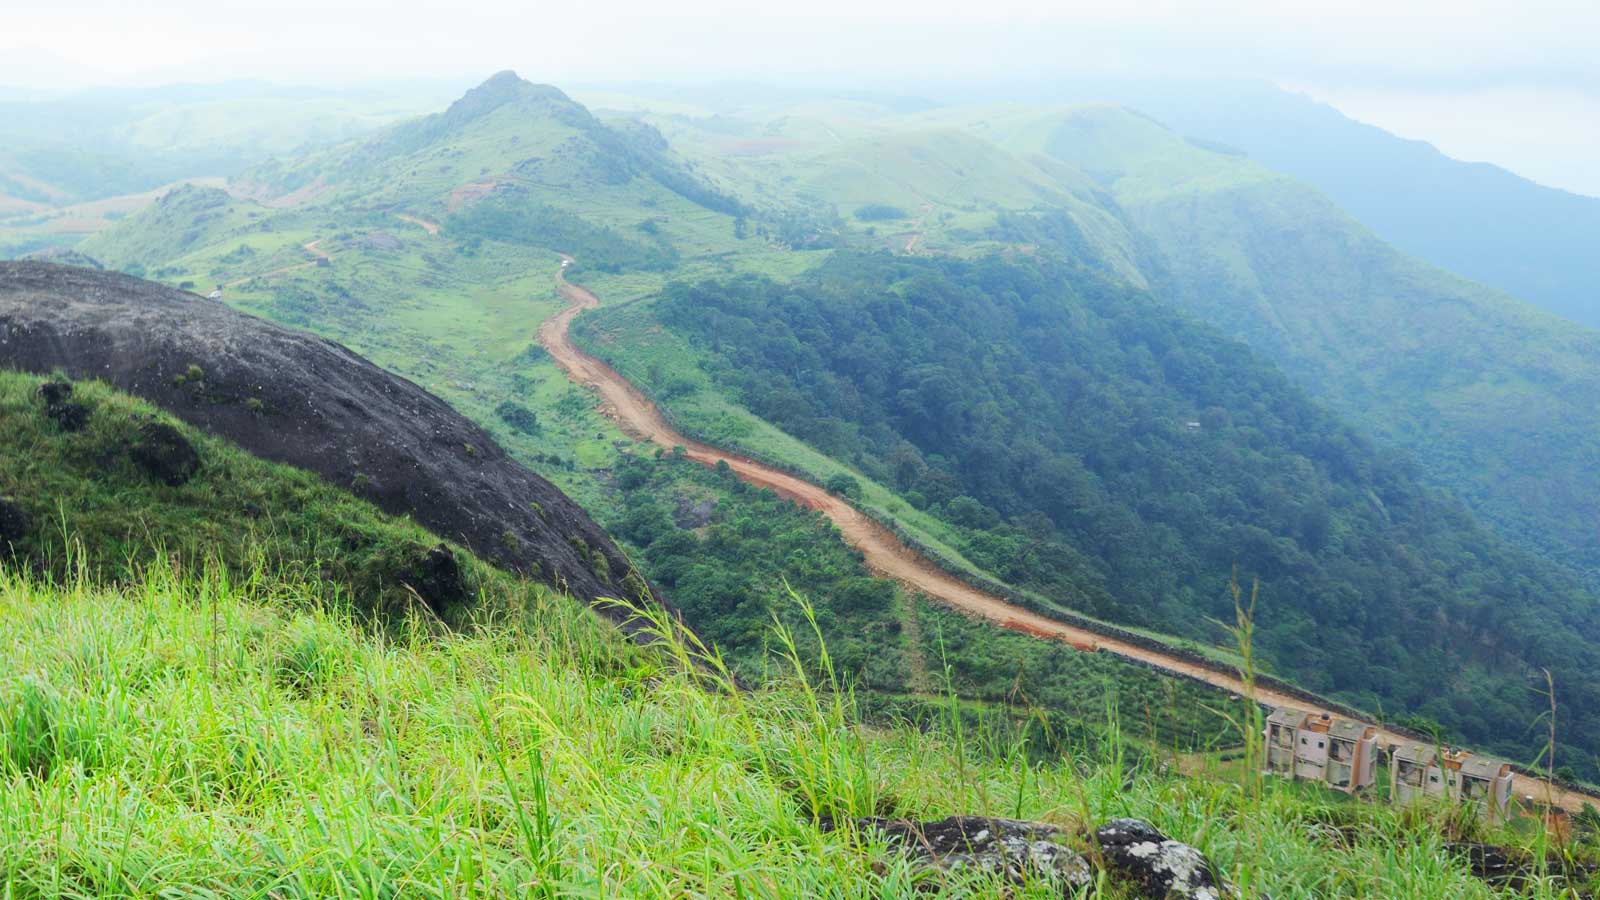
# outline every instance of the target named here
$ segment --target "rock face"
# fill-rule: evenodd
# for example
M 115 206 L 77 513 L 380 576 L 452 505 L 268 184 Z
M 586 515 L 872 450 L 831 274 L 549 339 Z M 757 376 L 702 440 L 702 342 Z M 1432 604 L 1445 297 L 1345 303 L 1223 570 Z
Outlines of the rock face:
M 1019 885 L 1046 880 L 1059 882 L 1064 897 L 1093 882 L 1093 875 L 1085 858 L 1054 840 L 1061 832 L 1053 825 L 979 816 L 952 816 L 941 820 L 921 823 L 902 820 L 867 818 L 854 820 L 858 829 L 881 833 L 892 846 L 928 868 L 946 872 L 975 871 L 998 874 L 1010 883 Z M 824 831 L 838 827 L 832 820 L 823 820 Z
M 638 597 L 643 582 L 605 532 L 556 487 L 516 463 L 482 430 L 416 385 L 380 369 L 340 345 L 269 323 L 191 295 L 124 275 L 34 262 L 0 262 L 0 366 L 38 373 L 60 369 L 73 379 L 97 378 L 166 409 L 194 426 L 224 437 L 260 457 L 308 469 L 395 514 L 408 515 L 437 534 L 462 543 L 485 558 L 562 588 L 585 602 L 602 596 L 661 603 L 659 596 Z
M 1134 819 L 1115 819 L 1096 830 L 1096 839 L 1106 864 L 1137 883 L 1142 896 L 1164 900 L 1221 900 L 1235 896 L 1215 873 L 1209 860 L 1197 848 L 1169 839 L 1148 823 Z

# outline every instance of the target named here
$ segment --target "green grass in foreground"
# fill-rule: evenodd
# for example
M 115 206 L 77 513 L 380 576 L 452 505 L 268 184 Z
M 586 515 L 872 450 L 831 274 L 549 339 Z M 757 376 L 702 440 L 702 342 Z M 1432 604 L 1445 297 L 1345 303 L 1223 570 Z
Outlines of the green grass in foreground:
M 936 816 L 980 812 L 1086 826 L 1116 815 L 1137 815 L 1204 849 L 1232 878 L 1274 897 L 1464 898 L 1494 896 L 1441 851 L 1445 818 L 1317 799 L 1269 785 L 1257 800 L 1235 785 L 1125 770 L 1114 755 L 1040 766 L 970 734 L 960 743 L 939 732 L 862 726 L 845 697 L 790 679 L 744 694 L 712 689 L 666 653 L 645 661 L 581 624 L 593 619 L 548 594 L 519 627 L 503 621 L 448 633 L 416 621 L 396 633 L 373 633 L 321 605 L 322 585 L 256 575 L 243 583 L 191 568 L 181 578 L 159 568 L 116 590 L 79 580 L 52 587 L 0 565 L 0 882 L 4 897 L 914 897 L 919 878 L 905 862 L 866 839 L 822 834 L 810 823 L 814 814 Z M 951 877 L 945 896 L 996 896 L 995 883 Z M 1011 896 L 1060 896 L 1043 884 Z M 1527 896 L 1558 896 L 1536 885 Z M 1130 896 L 1115 885 L 1101 896 Z

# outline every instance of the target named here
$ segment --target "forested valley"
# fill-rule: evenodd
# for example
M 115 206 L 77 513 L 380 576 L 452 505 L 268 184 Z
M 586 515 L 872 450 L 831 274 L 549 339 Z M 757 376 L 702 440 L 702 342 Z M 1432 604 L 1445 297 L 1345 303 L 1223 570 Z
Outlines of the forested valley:
M 1210 641 L 1233 616 L 1229 578 L 1260 579 L 1257 643 L 1274 671 L 1303 685 L 1426 727 L 1523 756 L 1535 741 L 1531 732 L 1507 733 L 1504 722 L 1534 723 L 1547 703 L 1538 669 L 1548 667 L 1573 714 L 1564 721 L 1563 760 L 1592 775 L 1597 698 L 1590 596 L 1559 572 L 1543 568 L 1475 523 L 1457 502 L 1419 484 L 1406 460 L 1380 452 L 1240 345 L 1137 292 L 1062 262 L 1036 259 L 908 259 L 879 254 L 838 254 L 812 274 L 787 285 L 753 276 L 669 285 L 655 311 L 662 322 L 704 352 L 711 375 L 760 416 L 901 491 L 906 500 L 960 527 L 968 556 L 1006 579 L 1090 614 Z

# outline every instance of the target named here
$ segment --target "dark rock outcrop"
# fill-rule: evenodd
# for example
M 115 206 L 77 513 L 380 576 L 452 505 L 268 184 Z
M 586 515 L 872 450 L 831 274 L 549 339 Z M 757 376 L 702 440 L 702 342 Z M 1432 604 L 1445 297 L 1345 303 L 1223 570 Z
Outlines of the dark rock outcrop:
M 459 565 L 453 552 L 444 543 L 417 554 L 401 579 L 435 613 L 441 613 L 449 606 L 463 602 L 468 599 L 468 591 Z
M 1449 841 L 1443 845 L 1446 852 L 1465 862 L 1474 876 L 1497 888 L 1520 892 L 1526 889 L 1531 883 L 1540 882 L 1548 888 L 1569 890 L 1579 897 L 1594 896 L 1587 890 L 1600 869 L 1600 865 L 1554 850 L 1549 852 L 1542 864 L 1537 856 L 1526 850 L 1477 842 Z
M 70 382 L 52 381 L 40 385 L 39 394 L 45 405 L 45 414 L 57 423 L 62 430 L 70 432 L 80 431 L 87 423 L 90 413 L 87 407 L 71 399 L 73 390 Z
M 31 520 L 26 511 L 9 498 L 0 497 L 0 557 L 10 556 L 12 545 L 21 543 L 31 527 Z
M 170 486 L 179 486 L 188 482 L 200 468 L 200 458 L 198 452 L 179 430 L 166 423 L 153 421 L 139 425 L 137 441 L 130 449 L 131 458 L 146 472 Z
M 948 872 L 977 871 L 999 875 L 1012 884 L 1036 883 L 1041 880 L 1058 881 L 1065 897 L 1093 881 L 1092 873 L 1086 858 L 1054 840 L 1062 834 L 1056 826 L 1007 819 L 972 816 L 953 816 L 930 822 L 868 818 L 853 820 L 858 830 L 883 834 L 887 843 L 926 868 Z M 824 831 L 836 829 L 839 823 L 825 818 L 820 824 Z
M 0 365 L 41 374 L 60 369 L 73 379 L 98 378 L 164 408 L 194 426 L 224 437 L 260 457 L 310 470 L 395 514 L 408 515 L 440 536 L 460 542 L 487 559 L 563 589 L 586 602 L 598 597 L 636 598 L 638 583 L 626 558 L 593 519 L 555 487 L 510 459 L 486 432 L 413 383 L 378 368 L 339 344 L 275 325 L 194 296 L 124 275 L 34 262 L 0 262 Z
M 1234 892 L 1226 886 L 1203 853 L 1189 845 L 1171 840 L 1148 823 L 1135 819 L 1114 819 L 1096 830 L 1096 839 L 1106 865 L 1138 884 L 1142 896 L 1164 900 L 1221 900 L 1235 896 Z

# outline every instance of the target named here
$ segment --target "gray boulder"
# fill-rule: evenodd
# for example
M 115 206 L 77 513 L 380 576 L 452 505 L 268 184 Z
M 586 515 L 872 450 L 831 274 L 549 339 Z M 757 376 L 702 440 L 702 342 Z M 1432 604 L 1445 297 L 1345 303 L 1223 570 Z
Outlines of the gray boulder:
M 1140 820 L 1123 818 L 1110 821 L 1097 830 L 1096 839 L 1106 865 L 1138 884 L 1142 896 L 1157 900 L 1222 900 L 1236 896 L 1202 852 L 1191 846 L 1168 838 L 1153 826 Z
M 1062 832 L 1056 826 L 997 818 L 970 816 L 953 816 L 932 822 L 867 818 L 852 820 L 860 831 L 881 833 L 888 844 L 928 869 L 954 873 L 974 871 L 999 875 L 1014 885 L 1046 880 L 1060 883 L 1063 896 L 1071 896 L 1094 880 L 1087 859 L 1057 841 Z M 824 830 L 833 830 L 838 824 L 827 818 L 821 823 Z

